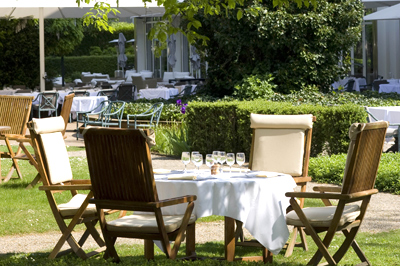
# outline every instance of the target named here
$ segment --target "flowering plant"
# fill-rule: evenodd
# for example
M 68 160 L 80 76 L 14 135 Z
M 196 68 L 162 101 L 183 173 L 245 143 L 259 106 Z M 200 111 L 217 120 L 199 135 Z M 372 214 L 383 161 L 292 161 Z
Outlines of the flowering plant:
M 180 110 L 182 114 L 185 114 L 187 105 L 188 105 L 187 103 L 183 104 L 181 100 L 182 99 L 178 99 L 176 102 L 176 105 L 182 108 Z

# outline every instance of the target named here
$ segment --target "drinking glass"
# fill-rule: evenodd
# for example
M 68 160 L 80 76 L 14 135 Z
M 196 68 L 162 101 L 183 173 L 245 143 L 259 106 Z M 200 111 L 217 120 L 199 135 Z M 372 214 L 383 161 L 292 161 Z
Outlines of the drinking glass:
M 198 153 L 196 153 L 192 155 L 192 160 L 195 165 L 196 167 L 197 165 L 197 171 L 199 174 L 199 168 L 203 163 L 203 158 L 202 154 Z
M 233 153 L 227 153 L 226 157 L 226 161 L 230 168 L 230 174 L 231 172 L 232 165 L 235 163 L 235 154 Z
M 220 151 L 219 154 L 219 161 L 221 164 L 221 172 L 223 172 L 222 167 L 223 165 L 226 161 L 226 155 L 225 151 Z
M 182 152 L 182 154 L 181 159 L 185 166 L 184 173 L 186 173 L 186 166 L 190 161 L 190 152 Z
M 214 164 L 214 160 L 215 162 L 213 155 L 214 154 L 206 154 L 206 160 L 205 158 L 206 162 L 206 164 L 210 169 L 211 172 L 211 168 Z
M 236 156 L 236 162 L 240 167 L 244 164 L 245 160 L 245 154 L 241 152 L 239 153 L 237 153 Z M 241 174 L 241 170 L 240 168 L 240 172 Z
M 213 151 L 212 154 L 214 161 L 215 164 L 219 163 L 219 151 Z
M 192 151 L 191 154 L 191 160 L 193 163 L 194 165 L 194 156 L 195 154 L 199 154 L 199 151 Z

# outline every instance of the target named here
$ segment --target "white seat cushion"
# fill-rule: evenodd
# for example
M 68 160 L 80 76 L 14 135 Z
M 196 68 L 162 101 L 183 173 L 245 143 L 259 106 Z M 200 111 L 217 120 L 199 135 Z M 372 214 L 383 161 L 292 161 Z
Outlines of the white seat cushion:
M 77 194 L 67 203 L 57 205 L 60 211 L 60 212 L 63 217 L 70 216 L 74 216 L 78 210 L 81 206 L 87 196 L 88 195 L 82 194 Z M 95 204 L 89 204 L 83 214 L 83 216 L 92 215 L 96 213 L 96 208 Z
M 330 226 L 336 210 L 336 206 L 329 206 L 325 207 L 316 207 L 304 208 L 303 211 L 310 223 L 314 227 L 328 227 Z M 344 209 L 342 216 L 339 223 L 339 226 L 342 226 L 347 223 L 352 222 L 359 216 L 360 212 L 359 209 L 361 208 L 357 205 L 347 205 Z M 288 225 L 299 226 L 304 226 L 298 217 L 295 211 L 290 211 L 286 216 L 286 222 Z
M 397 136 L 398 132 L 398 127 L 391 127 L 387 128 L 386 136 Z
M 122 232 L 130 232 L 153 233 L 158 233 L 158 227 L 156 219 L 154 214 L 136 214 L 127 216 L 108 222 L 107 223 L 107 230 L 111 231 Z M 174 216 L 163 216 L 166 232 L 168 233 L 172 232 L 176 230 L 181 226 L 183 215 L 178 215 Z M 196 221 L 196 216 L 192 214 L 190 218 L 189 223 L 190 225 Z
M 65 123 L 63 118 L 60 116 L 56 117 L 53 117 L 37 119 L 35 118 L 32 119 L 33 125 L 34 130 L 36 134 L 41 134 L 48 133 L 59 132 L 63 131 L 65 127 Z

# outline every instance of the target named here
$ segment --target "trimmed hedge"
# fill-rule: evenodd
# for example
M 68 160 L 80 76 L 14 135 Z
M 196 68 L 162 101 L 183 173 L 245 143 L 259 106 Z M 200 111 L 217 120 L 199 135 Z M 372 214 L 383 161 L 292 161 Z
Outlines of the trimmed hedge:
M 66 77 L 70 77 L 74 72 L 85 72 L 89 71 L 93 73 L 99 73 L 108 74 L 112 77 L 114 77 L 114 71 L 117 70 L 117 56 L 115 55 L 112 56 L 106 55 L 102 56 L 69 56 L 64 57 L 65 75 Z M 46 67 L 46 71 L 48 75 L 54 77 L 61 74 L 61 57 L 47 57 L 45 63 Z M 134 63 L 134 55 L 127 55 L 128 59 L 127 63 Z
M 366 122 L 365 110 L 361 106 L 353 104 L 348 104 L 333 106 L 308 105 L 294 106 L 289 103 L 281 102 L 273 102 L 262 100 L 254 100 L 256 101 L 203 102 L 191 102 L 188 107 L 187 112 L 187 123 L 188 127 L 189 143 L 193 150 L 197 150 L 203 153 L 210 153 L 214 150 L 224 150 L 228 152 L 237 152 L 244 151 L 248 157 L 250 152 L 251 142 L 250 113 L 267 114 L 313 114 L 317 119 L 313 127 L 313 137 L 312 142 L 311 155 L 315 156 L 324 152 L 328 154 L 335 154 L 347 152 L 348 144 L 348 130 L 351 124 L 355 122 Z

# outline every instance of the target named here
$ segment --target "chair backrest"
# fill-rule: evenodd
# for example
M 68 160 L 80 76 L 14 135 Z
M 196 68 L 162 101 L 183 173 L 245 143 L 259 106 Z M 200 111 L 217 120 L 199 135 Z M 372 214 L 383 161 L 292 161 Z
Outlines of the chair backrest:
M 104 90 L 100 90 L 97 95 L 98 96 L 106 96 L 109 101 L 113 101 L 117 100 L 117 96 L 118 92 L 116 89 L 106 89 Z
M 3 132 L 5 134 L 9 134 L 26 135 L 26 130 L 27 124 L 31 111 L 33 96 L 14 96 L 0 95 L 0 126 L 10 126 L 11 130 Z
M 101 84 L 101 88 L 104 89 L 111 89 L 112 88 L 111 84 L 107 83 L 102 82 L 104 83 Z
M 149 78 L 151 79 L 147 79 L 143 82 L 145 82 L 146 85 L 147 83 L 148 88 L 157 88 L 157 79 L 153 78 Z
M 375 182 L 383 147 L 387 128 L 390 124 L 386 121 L 378 121 L 380 122 L 368 123 L 356 123 L 351 126 L 349 132 L 350 141 L 343 181 L 342 190 L 343 195 L 373 189 Z
M 375 91 L 379 91 L 379 85 L 384 84 L 388 84 L 390 83 L 386 80 L 374 80 L 373 83 L 373 90 Z
M 103 114 L 103 115 L 105 119 L 104 124 L 106 125 L 110 125 L 111 119 L 118 119 L 119 121 L 120 122 L 122 118 L 124 109 L 126 103 L 123 101 L 110 101 L 106 109 Z
M 354 88 L 355 81 L 354 79 L 350 79 L 345 85 L 345 87 L 344 87 L 346 91 L 350 92 L 354 91 L 353 87 Z
M 135 85 L 138 92 L 142 89 L 145 89 L 146 85 L 142 77 L 140 76 L 132 76 L 132 84 Z
M 56 117 L 37 119 L 33 118 L 31 122 L 28 123 L 32 141 L 32 145 L 35 151 L 36 159 L 39 165 L 38 169 L 43 181 L 44 185 L 53 185 L 68 182 L 72 180 L 72 173 L 67 152 L 62 134 L 65 127 L 64 119 L 60 116 Z
M 13 85 L 12 88 L 15 89 L 24 89 L 22 90 L 26 89 L 26 85 Z
M 163 107 L 163 103 L 162 102 L 158 102 L 160 103 L 157 103 L 152 106 L 153 110 L 153 114 L 150 119 L 150 124 L 152 124 L 156 126 L 158 126 L 159 121 L 162 111 Z
M 32 93 L 32 90 L 28 89 L 19 89 L 14 92 L 16 93 Z
M 39 110 L 57 110 L 58 106 L 58 102 L 59 94 L 58 92 L 42 92 L 38 94 L 39 98 Z
M 61 111 L 60 116 L 63 117 L 65 123 L 65 127 L 62 133 L 63 136 L 65 136 L 65 134 L 67 127 L 71 110 L 72 105 L 75 94 L 74 93 L 70 93 L 64 97 L 64 99 Z
M 134 94 L 135 86 L 131 84 L 122 84 L 119 86 L 118 93 L 118 100 L 129 102 L 133 101 L 134 99 Z
M 122 129 L 106 128 L 89 128 L 84 134 L 84 139 L 93 193 L 95 198 L 101 200 L 133 201 L 144 202 L 153 202 L 158 201 L 158 197 L 154 179 L 150 151 L 149 147 L 146 142 L 146 138 L 149 134 L 147 130 Z
M 89 76 L 83 76 L 81 77 L 82 83 L 86 84 L 91 82 L 91 80 L 95 77 L 91 76 L 87 77 Z
M 279 172 L 289 174 L 294 177 L 301 176 L 307 176 L 308 172 L 308 162 L 310 154 L 313 121 L 315 118 L 311 114 L 301 115 L 273 115 L 251 114 L 250 118 L 253 131 L 251 151 L 250 155 L 249 168 L 256 171 L 268 171 Z
M 84 90 L 73 90 L 75 91 L 68 93 L 71 94 L 75 94 L 76 97 L 86 97 L 90 96 L 90 93 L 88 91 Z
M 192 87 L 191 85 L 187 85 L 184 87 L 184 91 L 183 96 L 190 96 L 192 93 Z

